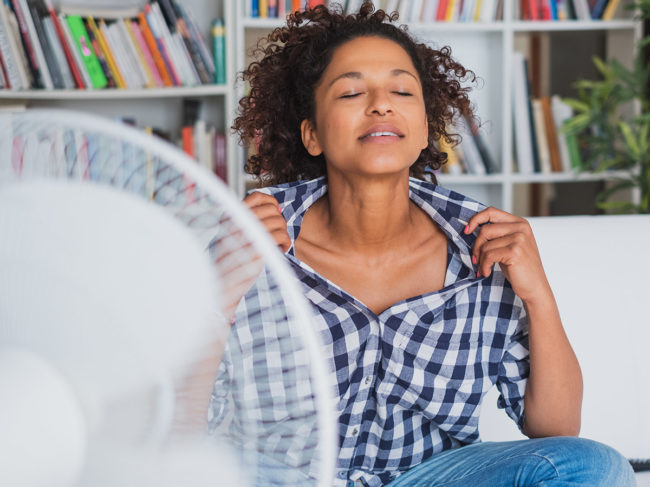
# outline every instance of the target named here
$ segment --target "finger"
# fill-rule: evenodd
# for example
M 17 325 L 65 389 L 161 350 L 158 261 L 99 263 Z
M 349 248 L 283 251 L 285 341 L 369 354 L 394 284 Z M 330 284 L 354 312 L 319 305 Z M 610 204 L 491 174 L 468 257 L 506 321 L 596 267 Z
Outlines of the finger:
M 464 231 L 465 234 L 470 234 L 474 232 L 478 226 L 487 223 L 491 223 L 512 222 L 520 220 L 520 218 L 506 212 L 493 207 L 489 207 L 484 210 L 475 214 L 469 221 Z
M 246 197 L 243 201 L 248 207 L 252 209 L 252 208 L 268 204 L 279 208 L 279 203 L 273 196 L 256 191 Z
M 263 221 L 268 218 L 281 218 L 284 222 L 284 220 L 278 206 L 277 202 L 274 204 L 269 204 L 267 203 L 253 207 L 251 210 L 255 215 L 258 219 Z
M 478 263 L 478 275 L 486 277 L 490 275 L 495 262 L 508 266 L 520 261 L 525 251 L 525 245 L 526 237 L 520 233 L 514 233 L 490 241 L 483 245 L 481 252 L 477 257 Z
M 288 251 L 291 245 L 291 241 L 288 232 L 284 229 L 279 229 L 271 233 L 274 240 L 283 253 Z
M 520 233 L 524 235 L 532 235 L 532 231 L 527 221 L 516 221 L 511 223 L 495 223 L 488 225 L 483 225 L 480 229 L 472 250 L 472 255 L 477 259 L 485 243 L 505 236 L 511 234 Z

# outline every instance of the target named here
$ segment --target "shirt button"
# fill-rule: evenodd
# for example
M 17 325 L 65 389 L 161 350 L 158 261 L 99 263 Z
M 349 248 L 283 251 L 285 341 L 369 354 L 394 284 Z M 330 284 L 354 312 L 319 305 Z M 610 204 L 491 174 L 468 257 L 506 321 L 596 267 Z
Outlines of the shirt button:
M 356 427 L 355 426 L 352 430 L 352 434 L 353 436 L 357 436 L 359 432 L 359 429 Z
M 371 383 L 372 379 L 372 377 L 371 376 L 367 376 L 364 380 L 365 384 L 368 385 Z
M 346 478 L 346 472 L 344 471 L 339 471 L 338 476 L 340 478 Z

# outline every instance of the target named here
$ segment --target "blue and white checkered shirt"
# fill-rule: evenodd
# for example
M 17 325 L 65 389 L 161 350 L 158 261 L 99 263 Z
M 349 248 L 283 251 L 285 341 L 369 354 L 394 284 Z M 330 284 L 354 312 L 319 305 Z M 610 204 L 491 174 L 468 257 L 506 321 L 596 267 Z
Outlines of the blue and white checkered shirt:
M 463 230 L 470 218 L 485 206 L 459 194 L 420 180 L 410 179 L 410 199 L 428 214 L 448 237 L 448 266 L 443 288 L 438 291 L 400 301 L 377 315 L 361 302 L 296 259 L 293 245 L 298 235 L 303 217 L 308 208 L 327 192 L 326 178 L 287 184 L 260 190 L 277 198 L 287 223 L 292 245 L 286 256 L 300 281 L 306 297 L 312 305 L 337 387 L 340 450 L 338 455 L 336 484 L 342 486 L 359 479 L 369 487 L 383 485 L 436 453 L 480 441 L 478 427 L 482 398 L 495 383 L 501 393 L 499 404 L 521 428 L 523 421 L 523 397 L 529 370 L 527 320 L 522 301 L 514 292 L 497 265 L 489 277 L 478 278 L 470 256 L 476 235 L 465 235 Z M 215 391 L 227 389 L 228 368 L 232 366 L 226 353 Z M 224 409 L 213 393 L 212 421 L 216 421 Z M 246 297 L 264 292 L 256 286 Z M 247 319 L 239 313 L 236 320 Z

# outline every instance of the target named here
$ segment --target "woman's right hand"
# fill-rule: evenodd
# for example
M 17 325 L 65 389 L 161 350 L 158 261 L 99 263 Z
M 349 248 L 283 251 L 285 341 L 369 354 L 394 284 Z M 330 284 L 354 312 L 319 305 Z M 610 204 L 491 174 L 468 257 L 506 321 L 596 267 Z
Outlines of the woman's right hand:
M 287 230 L 287 224 L 281 212 L 280 206 L 274 197 L 260 192 L 253 192 L 243 200 L 246 205 L 257 217 L 271 235 L 278 246 L 283 252 L 287 252 L 292 244 Z

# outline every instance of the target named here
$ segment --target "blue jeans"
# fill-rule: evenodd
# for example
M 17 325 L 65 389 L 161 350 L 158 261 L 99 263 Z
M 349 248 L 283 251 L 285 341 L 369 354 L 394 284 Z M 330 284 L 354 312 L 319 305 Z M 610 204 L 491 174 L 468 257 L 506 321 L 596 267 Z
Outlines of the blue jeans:
M 592 440 L 569 437 L 551 437 L 509 442 L 493 442 L 479 443 L 439 453 L 401 475 L 388 485 L 394 487 L 563 487 L 573 486 L 606 487 L 631 487 L 635 485 L 634 474 L 627 460 L 614 449 Z

